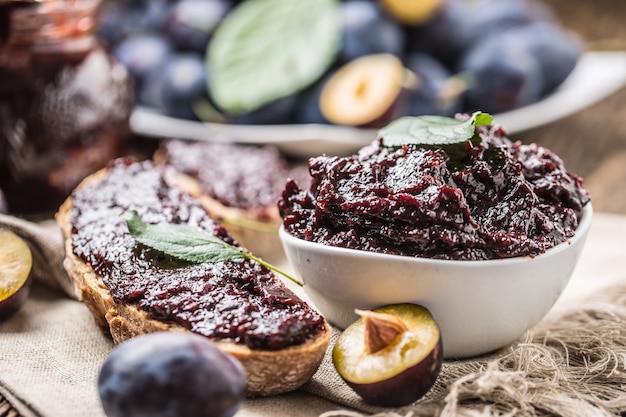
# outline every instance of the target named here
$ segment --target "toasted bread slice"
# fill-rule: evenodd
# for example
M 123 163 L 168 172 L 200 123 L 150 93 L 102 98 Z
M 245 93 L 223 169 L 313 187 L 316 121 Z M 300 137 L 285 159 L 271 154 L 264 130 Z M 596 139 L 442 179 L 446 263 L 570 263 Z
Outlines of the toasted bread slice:
M 73 282 L 78 296 L 88 307 L 100 327 L 110 333 L 116 344 L 135 336 L 156 331 L 174 331 L 178 332 L 197 331 L 176 318 L 158 318 L 147 309 L 140 306 L 141 300 L 129 302 L 115 297 L 103 274 L 98 273 L 85 259 L 84 255 L 78 256 L 75 248 L 76 228 L 91 218 L 97 218 L 99 223 L 115 222 L 120 221 L 103 207 L 115 207 L 115 200 L 123 200 L 126 206 L 120 210 L 135 209 L 141 212 L 154 210 L 154 201 L 146 198 L 146 194 L 134 196 L 133 190 L 127 191 L 121 197 L 107 188 L 98 197 L 98 203 L 93 213 L 85 212 L 85 207 L 75 211 L 76 200 L 86 190 L 100 190 L 113 169 L 124 169 L 119 161 L 85 179 L 62 205 L 56 215 L 56 219 L 64 235 L 66 251 L 64 265 Z M 319 366 L 329 343 L 331 331 L 329 325 L 324 321 L 311 330 L 305 340 L 276 349 L 250 347 L 232 338 L 208 335 L 221 349 L 235 356 L 243 364 L 248 376 L 247 396 L 264 396 L 282 393 L 294 390 L 310 379 Z M 283 284 L 277 277 L 276 280 L 270 279 L 268 292 L 291 298 L 296 305 L 311 308 Z M 140 169 L 157 169 L 146 162 Z M 211 314 L 217 314 L 222 307 L 218 304 Z M 163 179 L 168 185 L 180 182 Z M 238 285 L 235 278 L 227 285 Z M 141 190 L 144 184 L 137 184 L 137 190 Z M 130 164 L 136 172 L 138 166 Z
M 236 240 L 257 256 L 274 263 L 280 263 L 285 261 L 283 249 L 278 236 L 278 229 L 282 220 L 278 211 L 277 203 L 280 198 L 285 183 L 291 178 L 297 177 L 300 183 L 308 180 L 307 167 L 289 164 L 276 149 L 268 146 L 260 147 L 238 144 L 201 141 L 167 140 L 162 142 L 152 158 L 158 164 L 168 164 L 184 175 L 185 186 L 200 199 L 211 216 L 221 222 Z
M 277 207 L 264 207 L 260 210 L 249 210 L 227 206 L 204 192 L 198 178 L 181 173 L 177 178 L 178 184 L 199 200 L 210 215 L 224 226 L 235 239 L 253 254 L 271 263 L 282 264 L 286 259 L 278 234 L 278 230 L 281 222 Z

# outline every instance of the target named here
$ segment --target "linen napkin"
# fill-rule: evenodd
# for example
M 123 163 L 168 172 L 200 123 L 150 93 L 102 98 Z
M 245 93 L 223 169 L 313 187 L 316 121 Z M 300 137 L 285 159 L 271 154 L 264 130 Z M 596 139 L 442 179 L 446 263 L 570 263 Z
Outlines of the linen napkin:
M 536 416 L 615 416 L 626 411 L 626 320 L 626 262 L 622 259 L 626 245 L 626 217 L 596 215 L 583 255 L 565 294 L 549 315 L 515 344 L 485 357 L 461 361 L 446 361 L 436 384 L 424 398 L 409 406 L 392 410 L 368 406 L 343 382 L 333 367 L 329 349 L 317 373 L 300 390 L 284 395 L 246 400 L 237 417 L 268 416 L 342 416 L 351 417 L 365 415 L 394 416 L 484 416 L 507 415 Z M 27 240 L 33 253 L 35 284 L 25 305 L 12 317 L 0 323 L 0 415 L 9 405 L 21 416 L 60 417 L 104 416 L 96 389 L 97 374 L 103 361 L 114 346 L 109 336 L 98 329 L 86 307 L 75 299 L 74 291 L 62 265 L 64 255 L 60 232 L 52 220 L 37 223 L 10 216 L 0 215 L 0 227 L 11 229 Z M 340 332 L 335 329 L 333 342 Z

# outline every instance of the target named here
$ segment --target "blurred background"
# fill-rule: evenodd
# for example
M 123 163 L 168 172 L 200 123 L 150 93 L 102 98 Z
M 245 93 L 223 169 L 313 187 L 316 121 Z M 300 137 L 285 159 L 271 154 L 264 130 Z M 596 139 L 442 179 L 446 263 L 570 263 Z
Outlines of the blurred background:
M 550 148 L 562 157 L 570 169 L 583 177 L 586 186 L 591 192 L 594 209 L 605 212 L 626 214 L 626 122 L 626 87 L 599 103 L 568 117 L 537 129 L 520 134 L 519 138 L 524 141 L 534 141 Z M 626 49 L 626 2 L 618 0 L 585 0 L 577 1 L 555 0 L 542 0 L 557 13 L 563 25 L 579 33 L 591 47 Z
M 513 113 L 510 139 L 546 146 L 562 158 L 568 170 L 584 178 L 596 211 L 626 214 L 626 55 L 611 71 L 625 76 L 598 101 L 578 97 L 585 103 L 582 110 L 569 111 L 544 123 L 532 124 L 542 110 L 520 118 L 516 110 L 528 108 L 559 91 L 589 52 L 608 51 L 626 54 L 626 1 L 620 0 L 298 0 L 94 0 L 71 1 L 45 0 L 33 9 L 27 0 L 0 2 L 0 189 L 8 196 L 9 204 L 0 200 L 0 212 L 53 211 L 79 180 L 117 155 L 130 154 L 149 159 L 164 137 L 213 139 L 254 142 L 261 145 L 272 139 L 300 150 L 283 156 L 302 166 L 308 156 L 334 152 L 333 146 L 350 136 L 350 152 L 369 142 L 378 128 L 403 115 L 437 114 L 445 116 L 481 110 L 495 115 Z M 579 75 L 569 90 L 604 82 L 601 72 Z M 299 134 L 324 134 L 326 139 L 302 149 Z M 158 117 L 140 125 L 132 123 L 145 111 Z M 325 128 L 320 130 L 299 129 L 304 124 Z M 201 121 L 216 127 L 208 133 Z M 296 125 L 295 130 L 273 128 Z M 93 38 L 103 47 L 94 47 Z
M 626 116 L 626 87 L 619 90 L 595 104 L 564 118 L 539 127 L 510 135 L 514 139 L 518 139 L 526 143 L 535 142 L 548 147 L 563 159 L 567 168 L 585 179 L 585 183 L 591 194 L 595 209 L 599 211 L 626 214 L 626 124 L 623 120 Z M 571 31 L 580 37 L 584 50 L 613 51 L 626 51 L 626 2 L 619 0 L 576 1 L 558 0 L 541 0 L 534 2 L 547 6 L 563 29 Z M 272 123 L 274 117 L 280 118 L 281 109 L 294 104 L 289 102 L 270 109 L 269 113 L 274 115 L 264 120 L 266 113 L 260 112 L 261 118 L 246 120 L 245 116 L 239 119 L 235 116 L 236 123 Z M 494 0 L 486 3 L 500 3 L 500 6 L 488 6 L 493 9 L 501 8 L 503 17 L 507 15 L 519 18 L 515 11 L 517 1 Z M 314 114 L 311 120 L 295 120 L 302 123 L 320 122 Z M 432 113 L 433 108 L 423 109 L 419 110 Z M 448 111 L 459 110 L 452 105 Z M 497 112 L 504 109 L 495 108 L 490 110 Z M 503 7 L 502 3 L 510 3 Z M 626 74 L 626 66 L 622 69 Z M 424 50 L 430 52 L 427 46 Z M 478 105 L 485 104 L 479 101 Z M 426 1 L 422 3 L 434 3 Z

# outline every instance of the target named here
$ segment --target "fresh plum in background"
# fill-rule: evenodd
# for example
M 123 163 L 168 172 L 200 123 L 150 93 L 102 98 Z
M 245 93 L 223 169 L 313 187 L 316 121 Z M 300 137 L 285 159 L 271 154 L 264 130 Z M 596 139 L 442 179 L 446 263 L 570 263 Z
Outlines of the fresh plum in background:
M 408 0 L 337 0 L 337 15 L 341 32 L 340 44 L 334 61 L 324 74 L 289 97 L 283 97 L 244 114 L 226 114 L 208 95 L 211 77 L 206 68 L 206 52 L 215 31 L 232 10 L 243 3 L 259 0 L 125 0 L 105 2 L 99 33 L 105 43 L 128 69 L 135 81 L 137 103 L 176 118 L 238 124 L 274 124 L 299 123 L 343 124 L 330 118 L 320 110 L 320 95 L 330 76 L 343 66 L 362 57 L 386 53 L 397 57 L 409 71 L 419 75 L 424 83 L 411 91 L 410 80 L 403 80 L 402 90 L 410 93 L 394 103 L 394 115 L 451 114 L 478 110 L 494 113 L 510 110 L 533 103 L 555 90 L 570 74 L 584 51 L 584 45 L 578 37 L 561 26 L 556 15 L 540 0 L 431 0 L 419 6 Z M 210 106 L 211 111 L 199 113 L 194 106 L 199 99 Z M 403 19 L 414 15 L 416 8 L 422 12 L 418 19 Z M 436 72 L 443 73 L 442 69 L 448 72 L 445 80 Z M 367 80 L 364 85 L 376 85 Z

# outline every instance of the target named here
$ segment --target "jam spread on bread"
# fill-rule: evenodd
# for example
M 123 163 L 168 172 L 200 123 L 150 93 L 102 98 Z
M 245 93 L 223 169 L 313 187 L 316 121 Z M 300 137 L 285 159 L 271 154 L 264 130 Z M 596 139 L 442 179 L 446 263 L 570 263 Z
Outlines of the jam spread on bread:
M 170 258 L 140 245 L 130 236 L 125 222 L 119 215 L 125 210 L 136 210 L 145 223 L 174 223 L 198 226 L 231 244 L 238 245 L 224 228 L 210 217 L 195 198 L 173 185 L 175 172 L 171 167 L 157 166 L 148 161 L 140 162 L 129 159 L 119 159 L 109 163 L 107 175 L 74 191 L 71 216 L 73 253 L 93 268 L 103 280 L 115 302 L 133 304 L 156 319 L 175 322 L 192 331 L 213 339 L 234 341 L 254 349 L 276 350 L 303 343 L 325 330 L 325 322 L 319 313 L 293 295 L 270 270 L 251 260 L 237 260 L 213 263 L 192 264 Z
M 537 255 L 574 235 L 583 207 L 590 201 L 579 177 L 565 170 L 563 162 L 552 152 L 535 144 L 526 145 L 510 141 L 503 130 L 495 126 L 481 126 L 477 128 L 477 143 L 466 141 L 453 156 L 440 148 L 411 145 L 387 148 L 380 139 L 361 149 L 357 155 L 346 157 L 321 156 L 308 160 L 312 186 L 308 189 L 293 181 L 286 184 L 279 206 L 285 230 L 300 238 L 329 245 L 375 252 L 409 256 L 461 260 L 478 260 Z
M 292 167 L 276 148 L 227 143 L 170 140 L 162 142 L 160 147 L 166 163 L 172 166 L 178 171 L 196 179 L 200 183 L 203 193 L 218 201 L 225 206 L 247 210 L 254 210 L 263 207 L 275 208 L 285 182 L 290 178 L 296 177 L 303 181 L 306 177 L 306 170 Z

